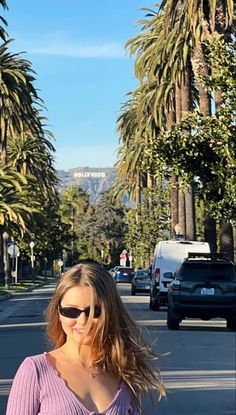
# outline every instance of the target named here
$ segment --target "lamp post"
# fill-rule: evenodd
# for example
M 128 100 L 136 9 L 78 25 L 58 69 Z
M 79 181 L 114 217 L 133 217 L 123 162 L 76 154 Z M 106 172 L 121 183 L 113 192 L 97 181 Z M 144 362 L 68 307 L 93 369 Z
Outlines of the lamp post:
M 44 278 L 46 282 L 47 279 L 47 257 L 44 257 Z
M 62 249 L 62 254 L 63 268 L 63 274 L 65 271 L 65 260 L 66 250 L 64 249 Z
M 4 232 L 3 235 L 4 253 L 4 266 L 5 284 L 5 288 L 7 289 L 9 288 L 8 279 L 9 268 L 8 253 L 8 240 L 9 236 L 7 232 Z
M 31 265 L 33 276 L 33 281 L 34 279 L 34 250 L 33 252 L 35 244 L 34 241 L 31 241 L 29 245 L 31 250 Z

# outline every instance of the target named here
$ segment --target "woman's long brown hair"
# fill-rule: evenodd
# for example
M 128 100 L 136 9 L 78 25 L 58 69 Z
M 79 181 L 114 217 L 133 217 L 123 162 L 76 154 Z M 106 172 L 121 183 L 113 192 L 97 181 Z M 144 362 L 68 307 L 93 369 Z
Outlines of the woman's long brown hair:
M 90 307 L 94 306 L 95 300 L 99 302 L 102 312 L 93 340 L 92 347 L 92 355 L 93 363 L 101 365 L 118 378 L 129 386 L 137 403 L 141 392 L 147 391 L 157 391 L 160 398 L 165 395 L 165 388 L 160 378 L 160 374 L 158 369 L 154 363 L 158 358 L 157 354 L 153 351 L 151 346 L 144 340 L 141 332 L 141 328 L 138 327 L 125 308 L 117 291 L 116 285 L 112 277 L 104 268 L 92 263 L 82 263 L 76 265 L 69 270 L 61 277 L 47 309 L 47 319 L 48 323 L 47 330 L 48 335 L 55 345 L 55 348 L 61 347 L 66 341 L 66 336 L 61 325 L 58 310 L 61 301 L 65 293 L 71 288 L 77 286 L 92 286 L 95 299 Z M 89 325 L 92 318 L 88 322 Z

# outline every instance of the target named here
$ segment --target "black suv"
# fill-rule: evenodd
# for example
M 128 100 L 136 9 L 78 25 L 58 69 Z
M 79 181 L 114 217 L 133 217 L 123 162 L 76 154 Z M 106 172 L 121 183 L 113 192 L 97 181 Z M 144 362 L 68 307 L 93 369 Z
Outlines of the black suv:
M 179 329 L 179 323 L 186 317 L 196 317 L 205 320 L 218 317 L 225 318 L 227 322 L 227 327 L 235 331 L 236 329 L 236 276 L 234 264 L 223 256 L 219 254 L 190 253 L 187 258 L 178 268 L 168 290 L 168 302 L 167 325 L 170 330 Z

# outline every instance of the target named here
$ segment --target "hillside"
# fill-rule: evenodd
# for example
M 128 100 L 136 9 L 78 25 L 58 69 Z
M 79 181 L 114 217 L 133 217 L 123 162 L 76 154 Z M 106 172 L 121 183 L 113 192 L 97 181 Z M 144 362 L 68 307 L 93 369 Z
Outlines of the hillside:
M 57 170 L 57 175 L 60 181 L 59 190 L 63 188 L 69 188 L 73 186 L 79 186 L 90 195 L 91 202 L 96 202 L 98 199 L 100 194 L 110 188 L 116 177 L 116 168 L 100 168 L 80 167 L 72 169 L 66 170 Z

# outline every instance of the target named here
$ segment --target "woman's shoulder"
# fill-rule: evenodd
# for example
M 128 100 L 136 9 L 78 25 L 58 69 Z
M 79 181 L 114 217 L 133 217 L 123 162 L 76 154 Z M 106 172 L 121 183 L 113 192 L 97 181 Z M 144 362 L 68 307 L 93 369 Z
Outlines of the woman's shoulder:
M 38 367 L 47 365 L 46 353 L 40 353 L 42 354 L 32 355 L 28 356 L 24 358 L 21 365 L 26 366 L 33 366 Z

